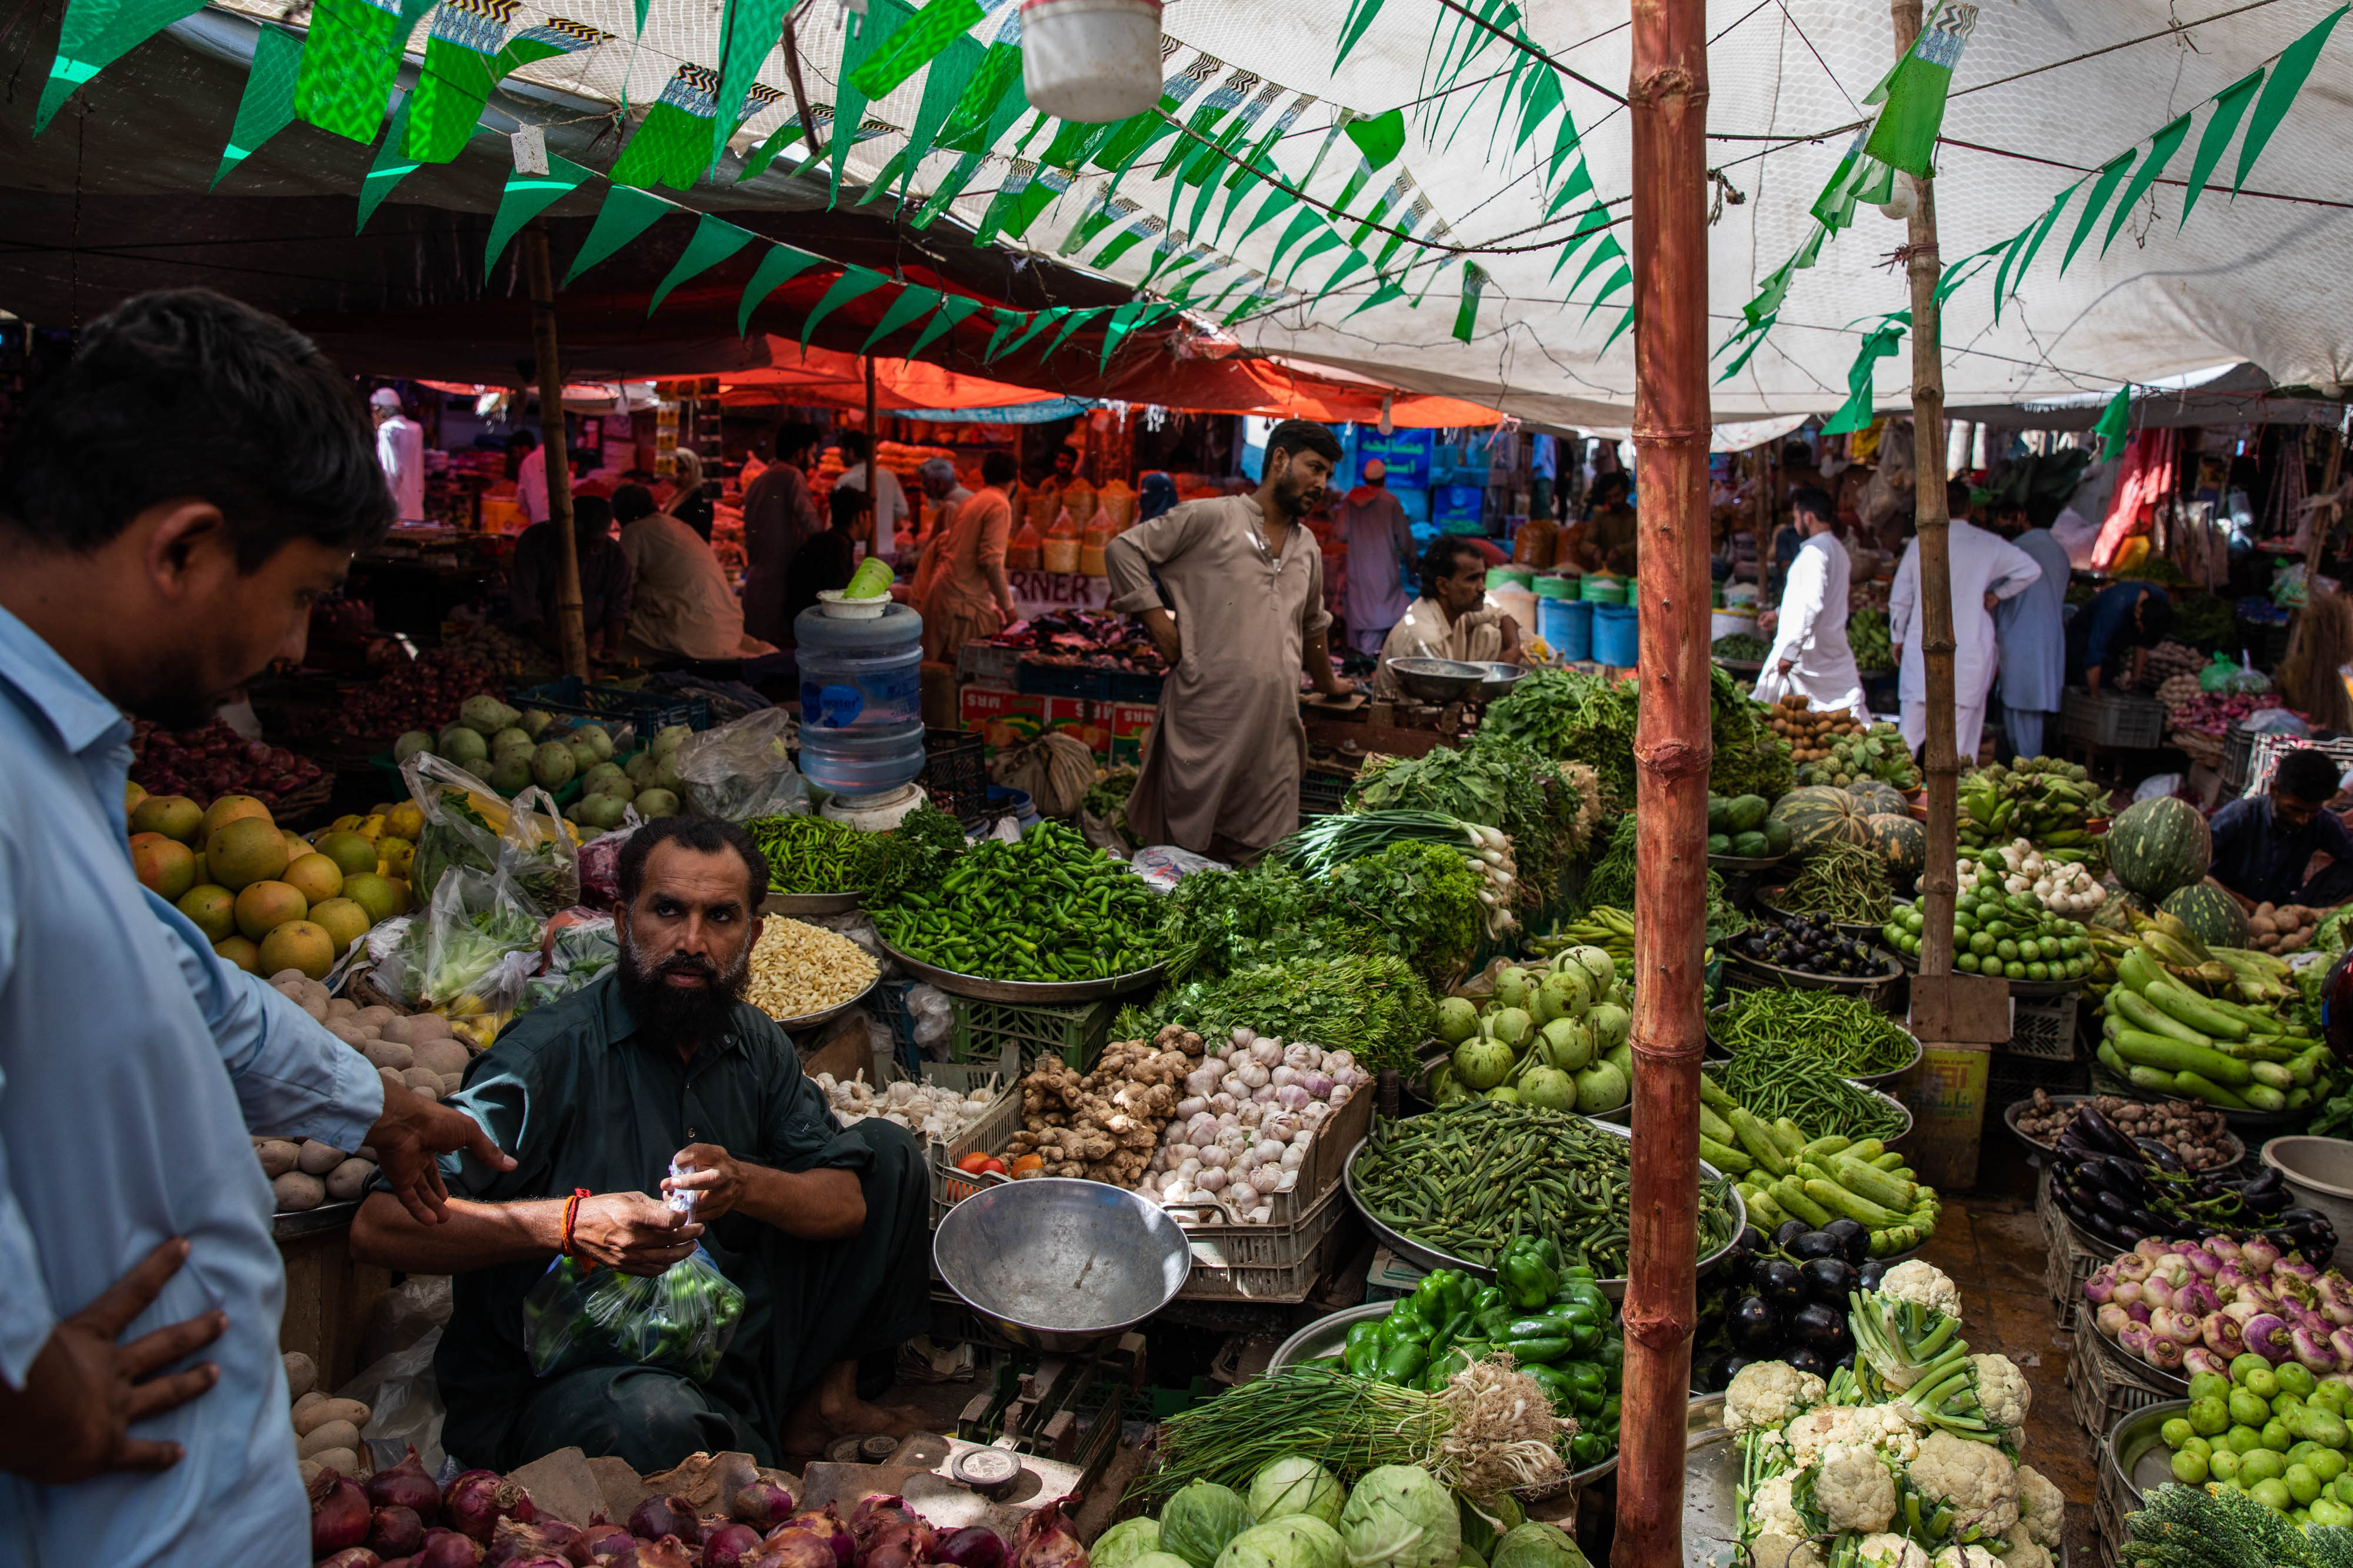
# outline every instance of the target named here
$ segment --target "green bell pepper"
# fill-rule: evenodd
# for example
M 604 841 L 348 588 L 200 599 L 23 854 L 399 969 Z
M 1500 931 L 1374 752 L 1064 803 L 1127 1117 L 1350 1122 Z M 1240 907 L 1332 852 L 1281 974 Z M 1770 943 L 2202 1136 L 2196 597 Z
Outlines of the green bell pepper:
M 1608 1458 L 1614 1447 L 1609 1440 L 1597 1434 L 1581 1431 L 1571 1438 L 1570 1446 L 1572 1463 L 1578 1470 L 1588 1468 Z
M 1615 1394 L 1622 1384 L 1624 1352 L 1622 1337 L 1612 1335 L 1603 1339 L 1596 1358 L 1603 1369 L 1609 1388 Z
M 1452 1376 L 1471 1364 L 1471 1359 L 1461 1347 L 1455 1346 L 1431 1357 L 1424 1370 L 1419 1385 L 1423 1391 L 1434 1394 L 1443 1392 Z
M 1367 1320 L 1352 1325 L 1345 1338 L 1342 1360 L 1348 1373 L 1358 1377 L 1373 1377 L 1378 1373 L 1380 1352 L 1377 1342 L 1380 1324 L 1375 1321 Z
M 1589 1362 L 1571 1362 L 1556 1369 L 1572 1387 L 1576 1414 L 1581 1417 L 1593 1416 L 1600 1411 L 1609 1396 L 1605 1375 L 1598 1365 Z
M 1546 1364 L 1523 1364 L 1520 1371 L 1545 1390 L 1556 1414 L 1561 1415 L 1570 1415 L 1574 1410 L 1576 1392 L 1572 1383 L 1560 1369 Z
M 1472 1301 L 1472 1321 L 1487 1339 L 1495 1340 L 1504 1338 L 1513 1314 L 1510 1304 L 1503 1290 L 1493 1286 L 1487 1286 L 1478 1291 Z
M 1514 1306 L 1524 1311 L 1540 1309 L 1553 1294 L 1558 1280 L 1554 1268 L 1546 1261 L 1545 1250 L 1550 1244 L 1538 1238 L 1522 1237 L 1507 1247 L 1497 1270 L 1498 1281 Z
M 1415 1387 L 1428 1359 L 1427 1344 L 1418 1340 L 1405 1338 L 1382 1356 L 1378 1373 L 1382 1380 L 1401 1386 Z

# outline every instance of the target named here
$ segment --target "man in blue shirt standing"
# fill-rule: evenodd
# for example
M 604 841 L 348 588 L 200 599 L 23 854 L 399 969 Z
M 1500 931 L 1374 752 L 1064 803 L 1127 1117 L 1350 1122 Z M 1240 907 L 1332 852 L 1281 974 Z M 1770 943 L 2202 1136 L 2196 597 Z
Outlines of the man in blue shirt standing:
M 2279 760 L 2268 793 L 2231 802 L 2211 818 L 2211 879 L 2246 904 L 2298 904 L 2324 910 L 2353 897 L 2353 835 L 2341 817 L 2325 808 L 2339 791 L 2339 763 L 2318 748 L 2306 747 L 2286 752 Z M 2306 881 L 2307 864 L 2318 851 L 2331 856 L 2332 864 Z
M 311 605 L 342 582 L 353 548 L 380 535 L 394 510 L 354 390 L 307 341 L 279 321 L 206 290 L 141 296 L 90 326 L 76 358 L 39 391 L 0 466 L 0 1563 L 177 1563 L 221 1556 L 296 1568 L 312 1556 L 277 1341 L 285 1279 L 271 1236 L 272 1197 L 248 1132 L 373 1149 L 391 1186 L 420 1221 L 438 1221 L 447 1200 L 433 1156 L 462 1148 L 503 1168 L 507 1161 L 470 1117 L 400 1089 L 261 981 L 218 960 L 197 928 L 133 876 L 123 812 L 133 711 L 174 729 L 204 723 L 224 695 L 278 657 L 301 658 Z

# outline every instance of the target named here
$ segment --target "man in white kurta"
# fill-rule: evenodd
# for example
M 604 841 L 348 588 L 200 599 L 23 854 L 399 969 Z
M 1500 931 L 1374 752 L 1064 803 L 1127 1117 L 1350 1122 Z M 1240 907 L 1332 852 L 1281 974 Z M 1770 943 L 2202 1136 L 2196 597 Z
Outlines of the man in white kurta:
M 1869 717 L 1858 669 L 1846 636 L 1852 563 L 1834 532 L 1835 503 L 1818 487 L 1799 487 L 1789 497 L 1801 543 L 1787 574 L 1772 629 L 1775 640 L 1757 683 L 1756 697 L 1769 702 L 1792 690 L 1804 694 L 1817 711 L 1851 710 L 1866 722 Z
M 1982 732 L 1987 702 L 1999 663 L 1992 606 L 2014 596 L 2041 578 L 2042 570 L 2031 556 L 2001 538 L 1955 516 L 1949 527 L 1950 593 L 1956 645 L 1955 671 L 1956 748 L 1965 766 L 1975 759 Z M 1919 548 L 1916 537 L 1907 544 L 1892 586 L 1889 609 L 1891 637 L 1900 651 L 1900 726 L 1905 743 L 1917 753 L 1926 738 L 1926 700 Z
M 2013 506 L 1996 512 L 1995 521 L 2002 532 L 2042 567 L 2042 578 L 2023 592 L 2003 602 L 1995 615 L 2000 654 L 2000 694 L 2003 706 L 2003 726 L 2013 751 L 2020 758 L 2043 755 L 2046 721 L 2057 718 L 2065 670 L 2064 598 L 2069 580 L 2070 556 L 2050 530 L 2027 528 L 2024 508 Z

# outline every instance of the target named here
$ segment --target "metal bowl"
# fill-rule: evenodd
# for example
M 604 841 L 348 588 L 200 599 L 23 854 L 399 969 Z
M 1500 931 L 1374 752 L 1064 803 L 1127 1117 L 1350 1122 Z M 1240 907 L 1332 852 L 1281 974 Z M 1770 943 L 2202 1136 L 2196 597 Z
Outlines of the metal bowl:
M 1047 1004 L 1091 1001 L 1156 986 L 1166 973 L 1165 963 L 1124 974 L 1092 980 L 1045 983 L 1001 980 L 943 969 L 904 953 L 877 935 L 884 952 L 910 973 L 950 994 L 977 999 L 1017 1003 Z
M 1913 1042 L 1913 1050 L 1909 1058 L 1897 1068 L 1868 1074 L 1852 1073 L 1846 1075 L 1847 1081 L 1863 1087 L 1878 1089 L 1880 1086 L 1901 1077 L 1919 1063 L 1925 1051 L 1917 1037 L 1898 1024 L 1897 1027 Z M 1727 1058 L 1738 1055 L 1737 1050 L 1722 1040 L 1715 1027 L 1711 1026 L 1706 1037 L 1708 1047 Z
M 2021 1117 L 2033 1105 L 2031 1096 L 2010 1103 L 2002 1113 L 2004 1126 L 2034 1155 L 2047 1155 L 2055 1152 L 2055 1143 L 2043 1142 L 2024 1132 L 2019 1125 Z M 2245 1159 L 2246 1146 L 2244 1142 L 2226 1129 L 2223 1134 L 2226 1147 L 2236 1152 L 2220 1164 L 2204 1168 L 2196 1173 L 2202 1175 L 2230 1173 L 2237 1169 Z M 2047 1096 L 2055 1106 L 2065 1106 L 2090 1101 L 2098 1097 L 2083 1093 L 2061 1093 Z
M 761 911 L 763 915 L 801 916 L 806 915 L 835 915 L 851 912 L 860 907 L 860 895 L 854 892 L 827 893 L 797 893 L 772 892 L 763 900 Z
M 1444 1268 L 1461 1269 L 1481 1279 L 1493 1280 L 1493 1268 L 1455 1257 L 1398 1233 L 1373 1215 L 1357 1194 L 1354 1181 L 1355 1163 L 1372 1140 L 1368 1136 L 1349 1152 L 1343 1172 L 1343 1181 L 1350 1202 L 1373 1233 L 1396 1252 L 1427 1269 Z M 1727 1195 L 1733 1213 L 1732 1239 L 1715 1253 L 1699 1258 L 1695 1272 L 1703 1277 L 1735 1247 L 1746 1224 L 1746 1210 L 1736 1186 L 1727 1186 Z M 1613 1301 L 1622 1300 L 1630 1280 L 1622 1277 L 1598 1279 L 1598 1287 Z M 1588 1118 L 1585 1119 L 1598 1131 L 1631 1142 L 1632 1132 L 1627 1128 Z M 1723 1180 L 1725 1173 L 1703 1161 L 1699 1167 L 1704 1179 Z
M 1492 700 L 1508 694 L 1527 671 L 1524 666 L 1498 661 L 1469 661 L 1484 673 L 1478 689 L 1478 694 L 1482 700 Z
M 832 1022 L 867 999 L 881 983 L 879 971 L 877 976 L 857 994 L 838 1004 L 801 1016 L 776 1018 L 777 1026 L 788 1033 L 814 1031 Z
M 2166 1421 L 2187 1412 L 2188 1400 L 2173 1400 L 2125 1414 L 2112 1426 L 2102 1447 L 2101 1464 L 2132 1503 L 2138 1504 L 2148 1489 L 2174 1480 L 2170 1467 L 2170 1451 L 2161 1439 L 2160 1430 Z
M 1405 693 L 1426 702 L 1441 703 L 1456 700 L 1482 684 L 1489 672 L 1482 664 L 1430 658 L 1389 658 L 1384 664 Z
M 1052 1352 L 1076 1352 L 1125 1331 L 1157 1312 L 1183 1289 L 1191 1269 L 1190 1250 L 1182 1229 L 1157 1204 L 1134 1192 L 1085 1180 L 1039 1177 L 987 1186 L 953 1206 L 941 1220 L 934 1242 L 934 1264 L 943 1281 L 992 1327 L 1019 1346 Z
M 1726 949 L 1722 956 L 1735 968 L 1786 987 L 1858 993 L 1876 991 L 1902 978 L 1904 970 L 1893 957 L 1875 946 L 1872 950 L 1882 961 L 1880 972 L 1862 976 L 1824 975 L 1780 966 L 1750 957 L 1736 950 Z
M 1788 889 L 1786 885 L 1760 889 L 1757 894 L 1757 906 L 1769 913 L 1788 919 L 1803 914 L 1809 919 L 1820 918 L 1808 911 L 1797 910 L 1782 899 Z M 1879 945 L 1884 931 L 1884 922 L 1874 924 L 1831 920 L 1827 922 L 1844 935 Z

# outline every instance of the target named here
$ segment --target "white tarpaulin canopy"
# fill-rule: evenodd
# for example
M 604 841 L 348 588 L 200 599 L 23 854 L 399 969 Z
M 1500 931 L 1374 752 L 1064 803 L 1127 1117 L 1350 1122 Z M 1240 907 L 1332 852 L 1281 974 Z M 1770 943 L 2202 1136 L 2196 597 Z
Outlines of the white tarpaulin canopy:
M 1344 63 L 1333 68 L 1350 0 L 1180 0 L 1163 17 L 1169 78 L 1203 84 L 1174 118 L 1187 122 L 1232 95 L 1203 140 L 1180 132 L 1153 146 L 1122 175 L 1083 161 L 1023 234 L 990 241 L 1088 266 L 1131 224 L 1142 234 L 1102 269 L 1124 284 L 1198 276 L 1185 303 L 1247 311 L 1227 329 L 1249 347 L 1481 403 L 1547 426 L 1624 426 L 1633 397 L 1633 333 L 1620 331 L 1632 290 L 1610 285 L 1622 262 L 1554 264 L 1598 202 L 1616 220 L 1630 212 L 1625 5 L 1553 0 L 1522 18 L 1490 4 L 1546 58 L 1581 142 L 1558 163 L 1558 112 L 1516 147 L 1524 87 L 1504 79 L 1530 52 L 1479 31 L 1437 0 L 1386 0 Z M 2277 384 L 2332 386 L 2353 375 L 2353 26 L 2333 37 L 2235 199 L 2235 143 L 2182 230 L 2183 183 L 2213 111 L 2207 103 L 2329 16 L 2327 0 L 2006 0 L 1983 6 L 1954 76 L 1936 186 L 1947 264 L 2019 234 L 2063 190 L 2192 110 L 2185 140 L 2113 236 L 2104 211 L 2061 276 L 2084 195 L 2080 190 L 1995 321 L 1992 266 L 1959 285 L 1946 307 L 1947 396 L 1956 407 L 2098 395 L 2221 363 L 2250 363 Z M 1743 306 L 1817 227 L 1809 210 L 1871 110 L 1862 102 L 1894 58 L 1885 6 L 1856 0 L 1721 0 L 1711 5 L 1709 128 L 1723 206 L 1710 234 L 1710 311 L 1718 343 L 1738 331 Z M 1883 265 L 1904 231 L 1869 205 L 1793 279 L 1770 335 L 1715 393 L 1718 424 L 1828 412 L 1845 402 L 1859 345 L 1880 319 L 1909 303 L 1903 276 Z M 544 0 L 544 8 L 464 0 L 511 36 L 555 19 L 613 35 L 608 41 L 522 68 L 516 79 L 626 111 L 586 156 L 601 174 L 685 66 L 721 68 L 723 5 L 652 0 L 640 33 L 632 0 Z M 952 210 L 984 233 L 1061 129 L 1026 109 L 991 142 Z M 926 70 L 863 108 L 838 200 L 847 207 L 904 146 L 926 103 Z M 767 50 L 752 113 L 709 179 L 676 199 L 725 212 L 744 155 L 798 117 L 782 49 Z M 804 84 L 820 137 L 829 135 L 847 31 L 835 0 L 810 0 L 796 23 Z M 1209 195 L 1158 176 L 1171 150 L 1192 156 L 1239 124 L 1228 151 L 1261 152 L 1305 201 L 1248 230 L 1271 187 L 1211 152 Z M 1380 220 L 1413 231 L 1386 257 L 1387 231 L 1318 251 L 1312 237 L 1273 258 L 1299 213 L 1348 200 L 1331 229 L 1347 240 L 1404 174 L 1428 208 L 1408 224 L 1402 201 Z M 1350 189 L 1363 157 L 1337 121 L 1406 109 L 1402 152 Z M 554 121 L 573 144 L 583 120 L 551 99 L 500 95 L 485 125 Z M 960 166 L 961 153 L 932 150 L 912 174 L 906 216 Z M 1905 406 L 1908 350 L 1878 363 L 1876 405 Z M 311 0 L 228 0 L 247 16 L 302 24 Z M 1468 260 L 1485 276 L 1466 342 L 1454 337 Z M 1006 37 L 1010 3 L 968 29 L 976 45 Z M 1592 191 L 1546 209 L 1579 157 Z M 412 65 L 448 5 L 417 21 Z M 478 205 L 497 203 L 493 173 Z

